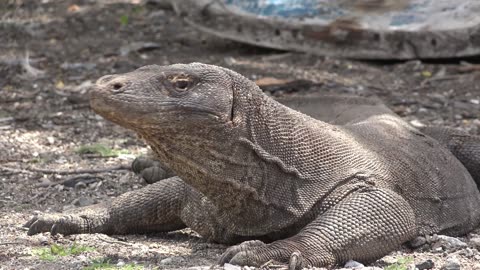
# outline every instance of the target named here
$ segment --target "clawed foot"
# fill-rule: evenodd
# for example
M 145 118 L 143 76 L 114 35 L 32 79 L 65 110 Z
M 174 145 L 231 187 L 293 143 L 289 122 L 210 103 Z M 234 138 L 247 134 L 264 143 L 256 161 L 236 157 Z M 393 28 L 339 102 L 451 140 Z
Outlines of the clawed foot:
M 53 235 L 60 233 L 60 234 L 67 235 L 81 233 L 88 231 L 88 223 L 86 219 L 80 216 L 76 215 L 54 214 L 37 214 L 25 224 L 24 227 L 28 228 L 28 235 L 32 235 L 37 234 L 43 232 L 49 232 Z
M 248 241 L 232 247 L 228 248 L 221 257 L 219 261 L 220 266 L 226 263 L 235 265 L 246 266 L 252 266 L 259 267 L 269 262 L 280 263 L 284 264 L 288 262 L 288 269 L 290 270 L 301 269 L 306 266 L 305 261 L 299 251 L 290 251 L 285 248 L 276 248 L 257 240 L 253 241 Z
M 168 169 L 164 168 L 157 160 L 142 156 L 135 158 L 132 164 L 132 168 L 133 172 L 142 177 L 148 184 L 152 184 L 161 180 L 174 176 L 174 173 Z

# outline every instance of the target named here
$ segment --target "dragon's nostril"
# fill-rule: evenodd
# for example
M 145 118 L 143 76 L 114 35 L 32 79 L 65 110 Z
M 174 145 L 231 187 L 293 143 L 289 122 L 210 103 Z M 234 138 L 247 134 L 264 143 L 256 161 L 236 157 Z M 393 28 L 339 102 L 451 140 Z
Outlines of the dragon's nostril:
M 114 85 L 112 86 L 114 90 L 118 90 L 123 87 L 123 84 L 119 83 L 114 83 L 116 84 L 112 84 Z

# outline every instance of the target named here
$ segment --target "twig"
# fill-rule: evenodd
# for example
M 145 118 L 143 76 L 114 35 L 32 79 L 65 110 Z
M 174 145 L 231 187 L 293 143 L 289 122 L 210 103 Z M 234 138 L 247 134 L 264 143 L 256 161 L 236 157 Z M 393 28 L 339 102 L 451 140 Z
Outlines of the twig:
M 3 117 L 5 118 L 0 118 L 0 123 L 7 122 L 7 123 L 12 122 L 15 120 L 13 117 Z
M 31 167 L 26 169 L 29 171 L 34 172 L 38 172 L 48 174 L 68 175 L 71 174 L 90 174 L 107 172 L 119 170 L 131 170 L 131 166 L 125 165 L 120 165 L 120 166 L 98 169 L 91 169 L 69 170 L 63 170 L 45 169 L 35 168 Z
M 97 238 L 102 241 L 112 244 L 119 244 L 127 246 L 132 246 L 132 244 L 124 242 L 114 239 L 115 240 L 106 239 L 102 237 L 99 235 L 97 235 Z
M 13 173 L 20 173 L 33 174 L 33 172 L 27 170 L 21 169 L 16 169 L 3 166 L 0 166 L 0 171 L 5 171 Z
M 454 80 L 469 76 L 472 74 L 455 74 L 453 75 L 449 75 L 438 77 L 434 77 L 426 79 L 421 82 L 421 86 L 424 86 L 429 83 L 436 81 Z
M 76 175 L 68 178 L 60 182 L 48 183 L 41 183 L 35 186 L 36 187 L 48 187 L 56 185 L 63 185 L 67 187 L 74 187 L 80 182 L 82 182 L 86 184 L 90 184 L 103 180 L 103 178 L 101 177 L 90 174 L 79 174 L 81 175 Z
M 473 64 L 466 62 L 462 61 L 460 64 L 460 66 L 456 67 L 456 70 L 460 72 L 473 72 L 480 71 L 480 65 L 478 64 Z
M 4 245 L 17 244 L 22 244 L 22 242 L 0 242 L 0 245 Z
M 113 158 L 117 157 L 119 156 L 115 154 L 109 155 L 92 154 L 82 154 L 82 158 L 83 157 L 91 159 L 100 158 L 98 159 L 104 158 L 102 159 Z

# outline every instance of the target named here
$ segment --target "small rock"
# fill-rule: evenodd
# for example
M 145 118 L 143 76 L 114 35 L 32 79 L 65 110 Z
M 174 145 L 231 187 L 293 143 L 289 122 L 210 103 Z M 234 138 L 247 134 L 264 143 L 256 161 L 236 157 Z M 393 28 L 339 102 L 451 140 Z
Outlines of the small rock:
M 64 190 L 64 186 L 62 185 L 56 185 L 55 187 L 58 193 L 59 192 Z
M 73 63 L 65 62 L 61 64 L 60 67 L 65 70 L 76 70 L 80 69 L 91 70 L 95 69 L 96 65 L 95 63 L 83 63 L 79 62 Z
M 42 235 L 41 234 L 38 238 L 38 241 L 40 245 L 44 245 L 44 246 L 49 244 L 49 239 L 46 237 Z
M 160 264 L 167 265 L 177 263 L 184 261 L 184 258 L 178 256 L 176 257 L 169 257 L 164 259 L 160 261 Z
M 448 258 L 446 263 L 441 267 L 441 270 L 460 270 L 460 264 L 457 258 L 453 257 L 449 258 Z
M 225 263 L 224 266 L 224 270 L 242 270 L 242 268 L 240 266 L 234 265 L 227 263 Z
M 173 261 L 171 257 L 163 259 L 160 261 L 160 264 L 171 264 Z
M 420 237 L 417 237 L 411 241 L 410 242 L 410 246 L 413 248 L 417 248 L 426 244 L 427 242 L 426 238 L 422 236 L 418 236 Z
M 165 11 L 163 10 L 158 10 L 154 12 L 153 12 L 148 15 L 149 19 L 154 19 L 161 18 L 165 17 Z
M 48 138 L 47 136 L 47 141 L 49 145 L 53 145 L 55 141 L 55 139 L 53 137 L 49 136 Z
M 76 199 L 71 203 L 74 205 L 78 207 L 82 207 L 94 204 L 94 202 L 91 198 L 85 197 L 80 197 Z
M 76 259 L 77 260 L 80 262 L 84 263 L 88 262 L 88 259 L 85 255 L 81 254 L 77 256 Z
M 346 268 L 353 268 L 357 269 L 364 268 L 364 265 L 358 262 L 353 260 L 349 260 L 349 262 L 348 260 L 344 266 Z
M 419 270 L 424 270 L 433 269 L 434 265 L 433 261 L 431 260 L 427 260 L 423 262 L 415 265 L 415 267 Z
M 480 263 L 477 263 L 473 265 L 472 270 L 480 270 Z
M 125 56 L 129 54 L 129 53 L 133 51 L 140 52 L 150 50 L 158 49 L 161 47 L 159 43 L 151 42 L 133 42 L 129 44 L 121 47 L 120 50 L 120 55 Z
M 120 260 L 119 260 L 116 265 L 117 267 L 121 267 L 125 265 L 125 262 Z
M 432 249 L 436 250 L 440 247 L 444 250 L 450 251 L 467 247 L 467 244 L 457 238 L 443 235 L 438 235 L 437 241 L 433 244 Z
M 471 258 L 472 257 L 477 253 L 478 253 L 477 251 L 470 248 L 466 248 L 464 249 L 459 251 L 458 254 L 463 256 L 467 258 Z
M 472 247 L 477 248 L 475 249 L 480 250 L 480 237 L 474 237 L 476 238 L 471 238 L 469 242 L 469 245 Z
M 415 119 L 416 120 L 411 120 L 410 123 L 411 125 L 418 128 L 419 127 L 424 127 L 425 125 L 421 122 L 419 120 Z

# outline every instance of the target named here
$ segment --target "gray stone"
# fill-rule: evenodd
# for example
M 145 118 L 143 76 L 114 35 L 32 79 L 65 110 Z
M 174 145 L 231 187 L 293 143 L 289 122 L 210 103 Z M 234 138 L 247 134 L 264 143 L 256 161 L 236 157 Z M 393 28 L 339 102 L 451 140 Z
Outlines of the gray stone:
M 480 237 L 474 237 L 476 238 L 471 238 L 469 242 L 469 245 L 472 247 L 478 249 L 476 250 L 480 250 Z
M 349 262 L 348 260 L 344 266 L 346 268 L 352 268 L 357 269 L 364 268 L 364 265 L 363 264 L 353 260 L 349 260 Z
M 440 248 L 447 251 L 455 250 L 468 247 L 467 246 L 467 244 L 457 238 L 443 235 L 438 235 L 437 240 L 433 245 L 432 248 L 433 250 L 437 250 Z
M 185 260 L 183 257 L 178 256 L 174 257 L 176 256 L 172 257 L 169 257 L 164 259 L 160 261 L 160 264 L 164 265 L 168 265 L 182 262 Z
M 410 242 L 411 247 L 413 248 L 417 248 L 426 244 L 427 242 L 426 238 L 422 236 L 418 236 L 420 237 L 417 237 L 411 241 Z
M 95 203 L 93 199 L 86 197 L 80 197 L 76 199 L 71 203 L 74 205 L 78 207 L 82 207 L 94 204 Z
M 434 264 L 432 260 L 427 260 L 423 262 L 415 265 L 415 267 L 419 270 L 424 270 L 433 269 L 435 265 Z
M 227 270 L 242 270 L 242 268 L 240 266 L 234 265 L 227 263 L 225 264 L 224 265 L 224 269 Z
M 457 258 L 455 257 L 450 257 L 452 258 L 448 258 L 446 263 L 441 267 L 441 270 L 460 270 L 460 264 Z

